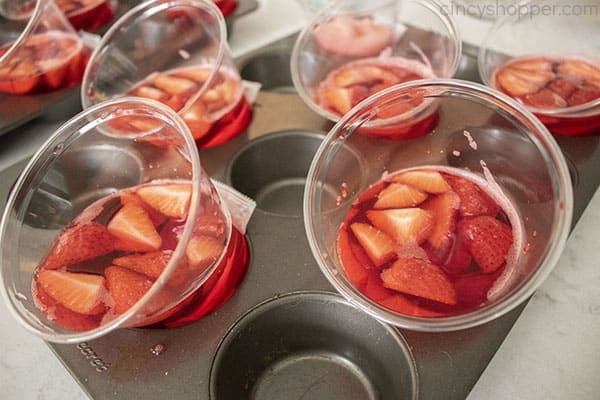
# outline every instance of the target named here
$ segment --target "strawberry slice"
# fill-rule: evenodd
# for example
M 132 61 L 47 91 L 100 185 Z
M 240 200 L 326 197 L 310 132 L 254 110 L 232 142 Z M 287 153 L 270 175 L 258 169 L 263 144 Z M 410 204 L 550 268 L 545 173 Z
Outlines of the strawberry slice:
M 580 78 L 590 82 L 600 87 L 600 67 L 591 64 L 582 60 L 570 60 L 560 63 L 557 69 L 558 72 Z
M 349 281 L 358 287 L 362 287 L 367 282 L 368 274 L 367 265 L 358 261 L 352 251 L 352 242 L 349 234 L 346 229 L 340 229 L 337 244 L 337 249 L 339 257 L 345 273 Z
M 448 191 L 428 200 L 421 208 L 432 213 L 434 219 L 432 231 L 427 239 L 430 246 L 430 250 L 434 253 L 437 259 L 445 261 L 451 249 L 453 242 L 453 233 L 455 229 L 456 220 L 460 203 L 460 198 L 454 191 Z
M 219 240 L 211 236 L 199 235 L 200 236 L 195 236 L 191 239 L 186 248 L 186 254 L 189 264 L 191 272 L 196 276 L 202 272 L 216 261 L 220 257 L 224 250 L 224 245 L 222 240 Z
M 434 194 L 443 193 L 451 189 L 450 185 L 447 183 L 442 174 L 437 171 L 420 171 L 410 171 L 395 175 L 390 180 L 394 182 L 406 184 L 423 191 Z
M 520 69 L 521 70 L 533 72 L 541 72 L 539 71 L 547 72 L 551 72 L 553 68 L 553 63 L 545 58 L 530 58 L 528 59 L 524 59 L 511 62 L 508 66 L 508 68 Z
M 196 101 L 183 115 L 184 120 L 190 129 L 195 140 L 197 140 L 205 136 L 211 130 L 213 123 L 209 119 L 209 113 L 206 107 L 202 101 Z
M 144 209 L 148 214 L 154 226 L 157 227 L 165 222 L 167 218 L 164 214 L 161 213 L 157 210 L 151 207 L 139 197 L 136 193 L 129 191 L 124 191 L 120 193 L 120 201 L 122 205 L 133 204 Z
M 433 215 L 428 211 L 417 208 L 405 208 L 403 209 L 371 210 L 366 212 L 367 217 L 373 225 L 389 235 L 399 244 L 406 242 L 411 242 L 422 243 L 428 236 L 433 226 Z
M 105 271 L 106 284 L 110 295 L 114 303 L 113 308 L 114 312 L 119 315 L 125 312 L 140 300 L 152 286 L 154 282 L 144 275 L 119 266 L 109 266 Z
M 428 261 L 416 258 L 400 258 L 390 267 L 381 272 L 381 277 L 384 287 L 400 292 L 435 301 L 452 305 L 457 303 L 456 294 L 453 286 L 444 273 L 435 265 Z
M 226 105 L 231 103 L 237 99 L 240 88 L 238 81 L 231 79 L 226 79 L 223 83 L 219 85 L 215 88 L 218 92 L 223 100 L 224 100 Z
M 398 183 L 392 183 L 378 194 L 378 198 L 373 207 L 377 209 L 397 208 L 414 207 L 420 204 L 427 199 L 428 194 L 409 185 Z
M 357 204 L 360 203 L 371 200 L 376 196 L 385 188 L 386 182 L 381 181 L 375 184 L 374 184 L 365 190 L 361 192 L 356 201 Z
M 158 250 L 161 246 L 162 240 L 148 214 L 142 207 L 130 203 L 124 205 L 112 218 L 109 222 L 107 227 L 108 231 L 120 240 L 114 246 L 120 250 L 138 252 Z
M 547 109 L 554 109 L 567 107 L 567 101 L 558 94 L 553 91 L 545 88 L 535 93 L 528 94 L 523 98 L 523 102 L 528 105 L 536 108 Z
M 513 68 L 509 66 L 501 69 L 496 75 L 496 79 L 501 88 L 509 95 L 517 97 L 521 97 L 531 93 L 535 93 L 545 86 L 548 82 L 554 78 L 554 74 L 550 71 L 530 71 L 522 69 Z
M 460 200 L 459 212 L 461 216 L 465 217 L 472 216 L 485 215 L 496 216 L 500 210 L 500 206 L 483 190 L 475 183 L 467 179 L 458 176 L 450 175 L 445 175 L 445 177 L 454 191 L 459 196 Z
M 590 85 L 581 87 L 577 90 L 569 97 L 568 101 L 570 106 L 575 106 L 588 103 L 597 99 L 600 98 L 600 86 L 596 88 Z
M 481 270 L 487 273 L 494 272 L 504 264 L 509 250 L 513 243 L 512 230 L 510 226 L 491 216 L 479 216 L 462 220 L 458 223 L 457 232 L 460 238 L 465 244 L 471 254 Z
M 399 79 L 392 72 L 374 65 L 363 65 L 355 67 L 343 69 L 335 73 L 333 79 L 334 84 L 339 87 L 345 88 L 356 85 L 371 86 L 377 84 L 383 84 L 392 85 L 399 82 Z
M 368 97 L 370 91 L 366 88 L 361 86 L 356 86 L 349 88 L 325 88 L 320 95 L 320 103 L 338 113 L 341 115 L 345 114 L 361 101 Z
M 196 83 L 187 79 L 177 77 L 168 75 L 158 74 L 153 81 L 153 85 L 162 90 L 170 94 L 175 95 L 192 93 L 198 89 L 198 87 Z
M 101 313 L 105 310 L 104 300 L 106 295 L 105 280 L 103 276 L 83 273 L 73 273 L 64 271 L 48 270 L 40 270 L 35 276 L 35 280 L 44 291 L 54 300 L 73 312 L 86 315 L 93 315 Z
M 115 238 L 105 227 L 98 223 L 94 222 L 71 225 L 63 230 L 55 240 L 52 245 L 48 254 L 42 264 L 41 269 L 52 270 L 95 258 L 109 253 L 115 250 Z
M 145 186 L 139 189 L 137 193 L 147 204 L 169 217 L 182 218 L 186 216 L 188 211 L 191 197 L 191 184 L 168 184 L 166 185 L 155 185 Z
M 353 223 L 350 227 L 355 237 L 375 266 L 379 267 L 395 258 L 395 243 L 389 236 L 380 230 L 368 224 L 362 223 Z
M 150 86 L 142 86 L 133 91 L 133 94 L 137 96 L 155 100 L 162 102 L 166 101 L 170 96 L 163 91 L 157 88 Z
M 162 251 L 155 251 L 153 252 L 132 254 L 116 258 L 112 260 L 113 265 L 124 267 L 128 269 L 145 275 L 155 281 L 163 272 L 172 256 L 172 252 Z M 185 263 L 181 263 L 174 271 L 169 280 L 168 285 L 177 286 L 183 285 L 187 279 L 188 275 L 188 270 Z
M 207 68 L 199 67 L 195 67 L 191 68 L 187 68 L 178 70 L 173 73 L 178 77 L 183 78 L 194 81 L 199 83 L 203 83 L 207 81 L 211 73 L 211 69 Z
M 567 79 L 558 77 L 552 81 L 547 85 L 547 88 L 557 94 L 564 99 L 568 99 L 578 87 L 578 83 L 571 79 Z

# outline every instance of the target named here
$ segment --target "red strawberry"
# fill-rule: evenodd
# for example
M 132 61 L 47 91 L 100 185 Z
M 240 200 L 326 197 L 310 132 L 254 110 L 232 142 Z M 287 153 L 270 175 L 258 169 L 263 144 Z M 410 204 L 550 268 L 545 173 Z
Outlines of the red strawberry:
M 152 279 L 155 280 L 162 274 L 172 256 L 172 252 L 160 251 L 132 254 L 116 258 L 112 262 L 114 265 L 124 267 L 133 271 L 143 274 Z M 188 270 L 184 262 L 179 264 L 171 276 L 168 282 L 169 285 L 176 286 L 182 285 L 187 280 Z
M 453 246 L 451 250 L 448 258 L 442 263 L 442 268 L 447 274 L 452 275 L 460 275 L 469 269 L 472 261 L 472 256 L 464 242 L 459 236 L 455 236 Z
M 122 267 L 116 266 L 109 266 L 105 271 L 106 285 L 114 303 L 114 311 L 117 315 L 125 312 L 135 304 L 153 285 L 153 281 L 146 276 Z
M 133 204 L 142 208 L 146 211 L 152 222 L 155 227 L 157 227 L 163 223 L 164 223 L 167 218 L 166 216 L 155 209 L 151 207 L 145 202 L 136 194 L 128 191 L 125 191 L 120 194 L 120 201 L 122 205 L 129 204 Z
M 460 203 L 460 198 L 454 191 L 448 191 L 432 198 L 422 205 L 423 209 L 431 212 L 434 218 L 433 227 L 427 240 L 430 246 L 430 250 L 435 254 L 438 260 L 446 260 L 453 243 L 453 233 L 455 229 L 456 220 Z
M 35 278 L 38 285 L 54 300 L 73 312 L 88 315 L 93 315 L 101 313 L 105 310 L 105 306 L 104 302 L 106 293 L 106 289 L 104 285 L 104 278 L 98 275 L 51 270 L 41 270 L 36 273 Z
M 370 86 L 380 83 L 392 85 L 399 82 L 399 80 L 396 75 L 385 69 L 375 66 L 367 65 L 363 65 L 352 68 L 346 68 L 340 71 L 336 72 L 333 78 L 333 81 L 336 86 L 345 88 L 357 85 L 363 85 Z
M 224 250 L 224 245 L 222 240 L 219 240 L 211 236 L 200 235 L 192 237 L 186 248 L 186 254 L 189 264 L 191 272 L 196 276 L 210 266 L 220 257 Z
M 538 72 L 540 71 L 551 72 L 553 67 L 552 62 L 544 58 L 529 58 L 511 62 L 508 66 L 508 68 L 513 68 L 527 71 Z
M 349 88 L 327 88 L 321 93 L 319 102 L 341 115 L 345 114 L 357 104 L 361 101 L 368 97 L 369 93 L 368 89 L 362 86 L 356 86 Z
M 176 184 L 154 185 L 145 186 L 138 189 L 137 194 L 149 205 L 169 217 L 182 218 L 186 216 L 188 211 L 191 197 L 191 184 Z
M 362 192 L 360 194 L 356 201 L 357 203 L 361 203 L 373 199 L 379 193 L 383 190 L 386 184 L 385 182 L 379 182 L 371 186 Z
M 454 281 L 454 284 L 457 295 L 458 303 L 468 307 L 476 307 L 486 303 L 487 301 L 487 294 L 499 274 L 483 274 L 477 273 L 475 274 L 471 274 L 460 277 Z
M 391 296 L 380 301 L 379 300 L 379 304 L 393 311 L 406 315 L 418 317 L 438 317 L 445 316 L 441 313 L 437 312 L 420 307 L 413 303 L 409 300 L 402 294 L 398 293 Z
M 458 223 L 457 232 L 461 240 L 463 240 L 466 246 L 481 270 L 488 273 L 495 271 L 504 264 L 507 254 L 513 243 L 512 231 L 511 227 L 491 216 L 479 216 L 462 220 Z
M 433 215 L 428 211 L 423 210 L 419 208 L 405 208 L 401 209 L 371 210 L 366 212 L 367 217 L 373 225 L 389 235 L 399 244 L 406 242 L 412 242 L 421 243 L 427 238 L 433 226 Z
M 530 71 L 523 69 L 513 68 L 509 66 L 501 69 L 496 75 L 496 79 L 501 88 L 509 95 L 517 97 L 521 97 L 531 93 L 535 93 L 547 84 L 551 80 L 554 78 L 554 74 L 550 71 Z
M 42 264 L 41 269 L 55 269 L 95 258 L 112 252 L 115 248 L 115 238 L 105 227 L 98 223 L 94 222 L 72 225 L 64 229 L 53 243 L 48 254 Z
M 222 84 L 218 85 L 215 89 L 219 93 L 221 97 L 224 101 L 226 105 L 232 103 L 237 97 L 240 90 L 239 84 L 236 80 L 232 79 L 226 79 Z
M 395 175 L 390 179 L 394 182 L 401 183 L 413 186 L 413 187 L 428 193 L 437 194 L 445 192 L 451 189 L 450 187 L 442 175 L 436 171 L 421 171 L 411 171 L 402 173 Z
M 571 79 L 567 79 L 558 77 L 552 81 L 546 87 L 564 99 L 568 99 L 571 95 L 577 89 L 578 85 L 575 81 Z
M 347 277 L 352 283 L 358 287 L 362 287 L 366 283 L 368 276 L 367 266 L 356 259 L 352 251 L 350 236 L 346 229 L 340 229 L 337 244 L 337 249 L 339 257 L 345 273 Z
M 107 228 L 109 232 L 120 240 L 114 245 L 120 250 L 138 252 L 158 250 L 161 246 L 162 240 L 150 218 L 144 209 L 132 203 L 123 206 L 112 218 L 109 222 Z
M 192 93 L 198 89 L 198 85 L 194 82 L 184 78 L 180 78 L 173 76 L 158 74 L 153 81 L 153 85 L 162 90 L 170 94 L 174 95 L 188 93 Z
M 569 60 L 561 63 L 558 67 L 558 72 L 574 76 L 583 79 L 592 83 L 596 85 L 600 85 L 600 67 L 594 65 L 590 63 L 586 62 L 582 60 Z
M 375 266 L 380 266 L 392 260 L 395 256 L 395 243 L 389 236 L 380 230 L 368 224 L 362 223 L 353 223 L 350 227 L 355 237 Z
M 435 265 L 425 260 L 414 258 L 399 258 L 391 267 L 386 269 L 381 273 L 381 277 L 384 287 L 400 292 L 451 305 L 456 304 L 456 294 L 453 286 L 444 273 Z
M 567 106 L 566 100 L 556 93 L 548 89 L 544 88 L 537 92 L 528 94 L 523 98 L 523 102 L 528 105 L 532 107 L 544 109 L 550 109 L 563 108 Z
M 461 216 L 471 216 L 486 215 L 495 216 L 500 210 L 500 208 L 496 202 L 474 182 L 464 178 L 452 175 L 445 175 L 453 190 L 457 193 L 460 198 L 460 204 L 459 211 Z
M 163 102 L 169 98 L 169 95 L 163 91 L 157 88 L 150 86 L 141 86 L 134 91 L 133 94 L 140 97 L 147 98 Z
M 569 97 L 568 101 L 570 106 L 575 106 L 587 103 L 595 100 L 600 98 L 600 86 L 596 88 L 590 85 L 581 87 L 577 90 Z
M 414 207 L 420 204 L 429 196 L 424 192 L 409 185 L 398 183 L 392 183 L 378 194 L 378 198 L 373 207 L 377 209 L 396 208 Z

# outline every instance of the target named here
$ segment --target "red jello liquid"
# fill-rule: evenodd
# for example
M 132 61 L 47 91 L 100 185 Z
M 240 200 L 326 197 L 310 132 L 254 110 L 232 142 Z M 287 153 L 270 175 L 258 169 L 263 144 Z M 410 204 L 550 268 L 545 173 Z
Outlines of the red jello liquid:
M 581 115 L 568 113 L 569 108 L 581 106 L 596 101 L 600 98 L 600 66 L 589 61 L 577 58 L 527 57 L 512 60 L 498 69 L 492 76 L 492 86 L 515 98 L 533 110 L 538 118 L 554 133 L 568 135 L 576 135 L 600 133 L 600 106 Z M 553 115 L 554 110 L 565 110 L 559 114 Z
M 213 79 L 209 88 L 192 105 L 188 104 L 208 79 L 212 70 L 212 66 L 197 66 L 170 70 L 165 72 L 152 74 L 128 93 L 130 95 L 154 99 L 167 105 L 180 114 L 186 123 L 200 148 L 212 147 L 223 143 L 242 133 L 250 123 L 252 112 L 251 107 L 243 95 L 243 89 L 240 79 L 235 75 L 222 68 Z M 119 120 L 120 126 L 112 126 L 127 133 L 151 131 L 153 127 L 146 124 L 148 122 L 137 118 Z M 155 137 L 150 139 L 157 142 L 161 139 Z
M 0 65 L 0 92 L 18 95 L 35 94 L 80 84 L 87 60 L 87 56 L 78 35 L 50 31 L 45 33 L 34 35 L 26 39 L 24 43 Z M 11 43 L 0 48 L 0 57 L 8 51 Z
M 65 15 L 73 27 L 77 30 L 84 30 L 92 32 L 112 21 L 115 17 L 116 1 L 112 0 L 54 0 L 59 8 Z
M 191 185 L 187 180 L 145 184 L 124 190 L 93 203 L 60 232 L 33 275 L 32 289 L 36 303 L 48 318 L 72 330 L 81 331 L 95 328 L 128 311 L 152 286 L 166 268 L 185 226 L 191 195 Z M 201 205 L 202 215 L 198 217 L 183 257 L 165 285 L 141 310 L 133 326 L 145 326 L 164 323 L 165 326 L 178 326 L 195 321 L 220 306 L 235 292 L 245 273 L 248 261 L 247 245 L 243 235 L 234 229 L 229 238 L 225 217 L 213 203 L 206 201 Z M 215 268 L 208 279 L 197 289 L 186 297 L 179 294 L 194 288 L 194 282 L 209 268 Z
M 514 252 L 520 236 L 516 213 L 505 197 L 501 198 L 485 190 L 483 179 L 450 167 L 424 167 L 399 171 L 386 177 L 359 195 L 346 216 L 339 232 L 337 245 L 339 257 L 347 278 L 368 298 L 384 307 L 402 314 L 420 317 L 437 317 L 458 315 L 484 306 L 514 278 Z
M 435 76 L 429 67 L 417 61 L 394 57 L 388 58 L 372 58 L 351 62 L 329 73 L 325 80 L 321 82 L 317 90 L 316 101 L 321 107 L 338 116 L 343 116 L 353 107 L 368 97 L 382 90 L 397 84 Z M 428 113 L 416 115 L 418 111 L 427 106 L 423 97 L 416 94 L 413 99 L 407 98 L 381 109 L 369 125 L 360 127 L 360 133 L 372 136 L 384 137 L 390 139 L 407 139 L 417 137 L 428 132 L 437 120 L 433 106 Z M 378 124 L 378 120 L 387 122 Z
M 237 4 L 238 6 L 237 0 L 214 0 L 215 4 L 217 5 L 224 17 L 227 17 L 231 15 L 237 8 Z

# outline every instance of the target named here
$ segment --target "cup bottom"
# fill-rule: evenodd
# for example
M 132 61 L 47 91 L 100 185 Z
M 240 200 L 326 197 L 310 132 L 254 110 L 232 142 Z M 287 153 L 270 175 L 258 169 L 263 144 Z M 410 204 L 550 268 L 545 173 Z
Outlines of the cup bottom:
M 568 136 L 578 136 L 600 134 L 600 114 L 587 117 L 577 118 L 569 118 L 553 117 L 545 115 L 536 114 L 536 115 L 548 129 L 551 133 Z

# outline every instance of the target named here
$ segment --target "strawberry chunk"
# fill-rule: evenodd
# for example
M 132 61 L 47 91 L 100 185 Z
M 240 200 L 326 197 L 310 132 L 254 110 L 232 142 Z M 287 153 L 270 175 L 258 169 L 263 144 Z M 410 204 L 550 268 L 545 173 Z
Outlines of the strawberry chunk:
M 392 72 L 374 65 L 363 65 L 351 68 L 345 68 L 335 73 L 333 79 L 334 84 L 339 87 L 345 88 L 356 85 L 371 86 L 377 84 L 383 84 L 392 85 L 399 82 L 399 79 Z
M 523 99 L 523 102 L 528 105 L 536 108 L 547 109 L 554 109 L 567 107 L 567 101 L 556 93 L 548 89 L 543 88 L 538 92 L 526 95 Z
M 496 79 L 501 88 L 509 95 L 517 97 L 521 97 L 538 91 L 554 78 L 554 74 L 550 71 L 531 71 L 523 69 L 513 68 L 509 66 L 501 69 L 496 75 Z
M 161 275 L 171 258 L 173 252 L 161 251 L 156 251 L 152 252 L 132 254 L 116 258 L 112 260 L 113 265 L 124 267 L 130 270 L 143 274 L 152 279 L 155 280 Z M 185 263 L 180 263 L 171 276 L 168 283 L 169 285 L 178 286 L 183 285 L 187 279 L 188 275 L 188 270 Z
M 392 183 L 378 194 L 378 198 L 373 207 L 377 209 L 396 208 L 414 207 L 420 204 L 427 199 L 428 195 L 424 192 L 409 185 L 398 183 Z
M 386 269 L 381 273 L 381 277 L 384 287 L 400 292 L 427 299 L 451 305 L 456 304 L 456 294 L 452 284 L 441 270 L 435 265 L 428 261 L 416 258 L 399 258 L 391 267 Z
M 154 86 L 170 94 L 174 95 L 191 93 L 198 89 L 198 87 L 196 83 L 187 79 L 166 75 L 159 74 L 155 78 L 153 82 Z
M 446 181 L 442 175 L 436 171 L 413 171 L 405 172 L 394 176 L 390 179 L 394 182 L 406 184 L 423 191 L 434 194 L 444 193 L 452 188 L 450 186 Z
M 370 210 L 366 212 L 367 217 L 373 225 L 389 235 L 399 244 L 407 242 L 411 242 L 422 243 L 429 235 L 433 226 L 433 215 L 428 211 L 417 208 L 404 208 L 402 209 Z
M 361 101 L 365 99 L 369 94 L 369 90 L 362 86 L 356 86 L 349 88 L 340 88 L 332 87 L 324 89 L 320 95 L 321 99 L 319 102 L 341 115 L 345 114 Z
M 42 269 L 56 269 L 98 257 L 112 252 L 115 248 L 115 238 L 105 227 L 98 223 L 94 222 L 88 222 L 88 223 L 71 225 L 63 230 L 54 242 L 51 247 L 48 254 L 42 264 Z
M 590 82 L 596 85 L 600 85 L 600 67 L 591 64 L 582 60 L 569 60 L 561 63 L 557 68 L 558 72 L 580 78 Z
M 484 191 L 475 183 L 467 179 L 451 175 L 445 175 L 446 178 L 453 190 L 456 192 L 460 199 L 459 213 L 462 217 L 485 215 L 496 216 L 500 210 L 499 205 Z
M 337 247 L 338 254 L 345 273 L 349 281 L 358 287 L 362 287 L 367 282 L 368 274 L 367 265 L 358 261 L 355 257 L 352 251 L 350 235 L 348 233 L 346 229 L 340 229 L 338 238 Z
M 597 88 L 589 85 L 581 87 L 577 90 L 569 97 L 568 101 L 570 106 L 575 106 L 587 103 L 595 100 L 600 98 L 600 86 Z
M 140 188 L 137 192 L 141 199 L 145 201 L 149 205 L 169 217 L 182 218 L 186 216 L 188 211 L 191 197 L 191 184 L 168 184 L 166 185 L 151 185 Z
M 139 252 L 159 250 L 162 244 L 162 240 L 147 212 L 142 208 L 132 203 L 123 206 L 112 218 L 109 222 L 107 228 L 109 232 L 120 240 L 115 245 L 116 249 L 127 251 Z
M 395 256 L 395 243 L 389 236 L 380 230 L 368 224 L 362 223 L 353 223 L 350 227 L 355 237 L 375 266 L 380 266 L 392 260 Z
M 543 71 L 544 72 L 551 72 L 553 68 L 552 62 L 544 58 L 529 58 L 527 59 L 517 60 L 510 63 L 509 68 L 519 69 L 521 70 L 535 72 Z
M 150 206 L 145 202 L 137 195 L 133 192 L 125 191 L 120 194 L 120 201 L 122 205 L 129 204 L 133 204 L 144 209 L 148 214 L 154 226 L 157 227 L 166 221 L 167 217 L 161 213 L 157 210 Z
M 575 81 L 571 79 L 567 79 L 558 77 L 552 81 L 547 85 L 547 88 L 555 93 L 564 99 L 568 99 L 578 87 L 578 85 Z
M 480 216 L 461 220 L 458 224 L 457 233 L 464 242 L 466 246 L 481 270 L 487 273 L 494 272 L 504 264 L 509 250 L 513 243 L 512 228 L 506 224 L 495 218 L 490 216 Z
M 144 275 L 119 266 L 109 266 L 105 271 L 106 284 L 111 297 L 113 301 L 113 309 L 116 314 L 119 315 L 127 311 L 136 303 L 140 300 L 153 285 L 153 281 Z
M 51 270 L 41 270 L 35 275 L 35 279 L 40 287 L 54 300 L 73 312 L 86 315 L 93 315 L 101 313 L 105 310 L 105 306 L 104 301 L 106 293 L 106 289 L 104 283 L 104 277 L 98 275 Z
M 430 246 L 431 251 L 435 254 L 438 260 L 446 260 L 453 243 L 453 233 L 455 229 L 456 220 L 460 203 L 460 198 L 454 191 L 447 191 L 427 201 L 422 208 L 431 212 L 434 218 L 433 227 L 427 240 Z
M 224 245 L 222 240 L 219 240 L 211 236 L 199 235 L 192 238 L 188 244 L 186 250 L 186 255 L 189 263 L 190 269 L 194 275 L 199 274 L 214 263 L 220 257 L 224 250 Z
M 169 95 L 163 91 L 157 88 L 149 86 L 141 86 L 132 93 L 137 96 L 151 99 L 163 102 L 169 98 Z
M 183 78 L 194 81 L 199 83 L 203 83 L 207 81 L 210 76 L 211 72 L 211 68 L 197 67 L 190 68 L 180 69 L 173 73 L 178 77 Z

